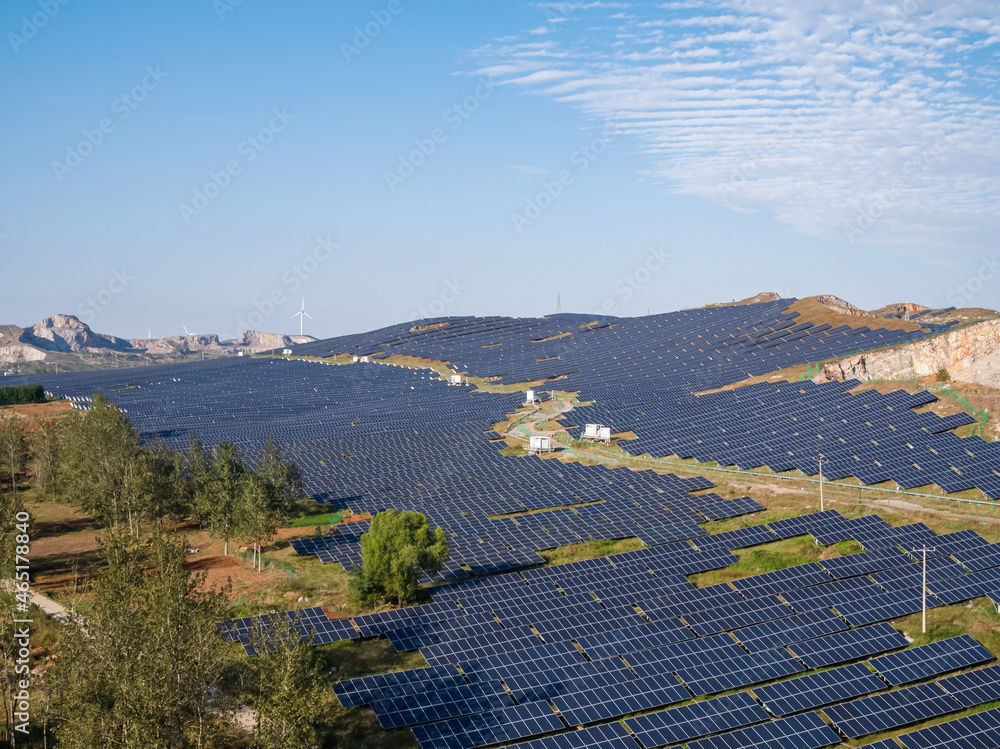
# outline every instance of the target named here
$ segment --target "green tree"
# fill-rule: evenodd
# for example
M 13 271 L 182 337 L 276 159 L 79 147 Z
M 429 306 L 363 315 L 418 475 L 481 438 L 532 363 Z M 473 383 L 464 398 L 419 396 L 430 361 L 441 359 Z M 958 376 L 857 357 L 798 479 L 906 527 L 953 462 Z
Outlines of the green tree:
M 54 497 L 58 495 L 60 487 L 59 467 L 62 455 L 62 437 L 58 424 L 52 420 L 41 420 L 31 436 L 30 442 L 31 450 L 31 464 L 34 475 L 34 482 L 40 493 Z
M 185 455 L 169 449 L 164 441 L 156 440 L 142 451 L 148 482 L 146 488 L 148 499 L 146 503 L 150 519 L 156 523 L 162 531 L 164 519 L 173 516 L 175 519 L 190 513 L 193 496 L 191 488 L 192 483 L 186 473 Z
M 208 471 L 194 498 L 194 509 L 196 518 L 208 527 L 211 535 L 224 540 L 224 553 L 228 555 L 229 540 L 233 531 L 236 509 L 243 490 L 242 483 L 248 471 L 241 452 L 231 443 L 218 443 L 208 465 Z
M 190 576 L 184 566 L 183 541 L 170 542 L 155 536 L 147 561 L 144 550 L 131 546 L 123 529 L 109 531 L 99 549 L 103 566 L 93 583 L 93 601 L 85 622 L 75 621 L 65 627 L 59 649 L 60 657 L 50 676 L 52 708 L 59 721 L 56 731 L 60 747 L 87 749 L 97 746 L 134 747 L 202 747 L 223 746 L 234 704 L 226 680 L 233 663 L 232 650 L 219 636 L 214 622 L 227 617 L 227 591 L 204 591 L 204 577 Z
M 260 466 L 257 472 L 277 488 L 280 497 L 286 506 L 290 508 L 291 504 L 304 496 L 303 491 L 303 477 L 300 470 L 294 462 L 286 458 L 280 445 L 269 434 L 261 456 Z
M 942 367 L 937 370 L 935 378 L 937 382 L 941 383 L 950 382 L 951 376 L 946 367 Z
M 0 413 L 0 474 L 6 474 L 11 491 L 16 495 L 18 486 L 17 482 L 18 474 L 24 472 L 27 468 L 30 454 L 27 427 L 24 419 L 9 413 Z
M 425 515 L 416 512 L 390 509 L 379 513 L 372 519 L 370 530 L 361 536 L 362 567 L 352 572 L 350 591 L 356 601 L 368 604 L 393 596 L 399 605 L 413 598 L 419 586 L 419 568 L 432 575 L 438 572 L 449 557 L 447 535 L 441 527 L 431 532 Z
M 251 630 L 251 643 L 259 654 L 247 663 L 243 675 L 241 697 L 255 711 L 256 717 L 252 746 L 264 749 L 300 749 L 317 745 L 319 738 L 317 727 L 323 715 L 324 699 L 329 692 L 329 679 L 324 675 L 320 654 L 311 647 L 312 637 L 303 640 L 296 628 L 297 620 L 289 621 L 280 615 L 260 619 Z
M 271 538 L 276 531 L 278 519 L 282 516 L 284 507 L 278 489 L 269 481 L 257 473 L 248 473 L 243 478 L 239 495 L 233 511 L 233 527 L 234 535 L 253 545 L 255 552 L 255 564 L 262 572 L 261 547 L 262 542 Z
M 86 415 L 72 419 L 69 423 L 64 444 L 64 465 L 67 490 L 71 498 L 90 514 L 100 519 L 106 526 L 115 528 L 127 519 L 130 532 L 138 536 L 138 522 L 148 509 L 149 492 L 147 467 L 142 452 L 140 436 L 123 413 L 100 394 L 95 394 Z

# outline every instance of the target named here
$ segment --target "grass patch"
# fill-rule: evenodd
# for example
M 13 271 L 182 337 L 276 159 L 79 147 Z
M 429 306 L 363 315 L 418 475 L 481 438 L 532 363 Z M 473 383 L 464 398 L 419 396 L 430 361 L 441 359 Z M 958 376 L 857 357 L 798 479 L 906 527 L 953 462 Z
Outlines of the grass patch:
M 818 561 L 822 556 L 830 557 L 827 548 L 816 544 L 810 536 L 799 536 L 745 549 L 740 549 L 732 552 L 739 558 L 739 562 L 722 569 L 696 574 L 688 578 L 699 587 L 741 579 L 753 575 L 775 571 L 798 565 Z
M 635 550 L 643 547 L 643 543 L 637 537 L 618 540 L 603 540 L 589 542 L 538 552 L 546 561 L 546 566 L 562 564 L 616 554 L 622 552 Z
M 287 523 L 284 527 L 289 528 L 294 528 L 313 527 L 319 525 L 333 525 L 341 522 L 343 517 L 343 511 L 335 511 L 322 514 L 314 514 L 294 519 Z
M 397 653 L 386 638 L 357 642 L 343 641 L 319 648 L 328 666 L 338 668 L 333 681 L 371 675 L 428 667 L 427 661 L 417 652 Z M 383 730 L 369 707 L 342 708 L 332 694 L 325 715 L 330 731 L 325 746 L 343 747 L 347 749 L 416 749 L 418 745 L 410 729 Z

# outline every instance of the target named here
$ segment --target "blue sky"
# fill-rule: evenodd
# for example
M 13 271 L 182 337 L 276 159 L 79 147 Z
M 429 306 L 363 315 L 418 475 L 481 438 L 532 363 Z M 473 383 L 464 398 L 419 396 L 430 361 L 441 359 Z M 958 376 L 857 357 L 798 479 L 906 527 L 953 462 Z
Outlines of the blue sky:
M 540 315 L 554 311 L 557 292 L 564 311 L 646 314 L 773 291 L 796 296 L 833 292 L 867 308 L 895 301 L 997 307 L 1000 284 L 968 282 L 993 276 L 1000 201 L 997 91 L 999 23 L 989 2 L 835 0 L 782 7 L 762 0 L 636 3 L 378 2 L 278 4 L 255 0 L 108 1 L 9 0 L 0 11 L 0 125 L 4 178 L 0 184 L 0 322 L 27 325 L 56 312 L 80 314 L 98 330 L 132 338 L 195 331 L 235 335 L 244 327 L 297 333 L 292 315 L 306 297 L 306 332 L 321 336 L 365 330 L 426 314 Z

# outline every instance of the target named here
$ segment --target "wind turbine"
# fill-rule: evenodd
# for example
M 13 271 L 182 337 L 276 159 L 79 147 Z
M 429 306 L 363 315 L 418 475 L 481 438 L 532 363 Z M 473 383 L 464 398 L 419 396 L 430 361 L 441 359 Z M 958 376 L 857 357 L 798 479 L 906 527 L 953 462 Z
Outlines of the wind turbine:
M 186 336 L 190 337 L 193 336 L 200 335 L 197 333 L 193 333 L 188 330 L 184 324 L 182 324 L 183 329 L 184 328 Z
M 292 315 L 291 318 L 300 317 L 300 337 L 303 333 L 304 318 L 307 317 L 312 320 L 315 320 L 312 316 L 305 312 L 304 305 L 304 297 L 303 297 L 300 311 Z

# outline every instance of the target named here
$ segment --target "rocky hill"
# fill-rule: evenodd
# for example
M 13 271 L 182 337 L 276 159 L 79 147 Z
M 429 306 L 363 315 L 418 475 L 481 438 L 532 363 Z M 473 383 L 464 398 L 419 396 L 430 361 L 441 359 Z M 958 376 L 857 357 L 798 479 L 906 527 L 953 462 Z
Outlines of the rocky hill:
M 920 341 L 882 351 L 874 351 L 850 357 L 823 367 L 824 375 L 838 379 L 903 378 L 919 378 L 933 375 L 943 368 L 956 380 L 1000 388 L 1000 318 L 978 322 Z
M 149 359 L 174 361 L 189 356 L 223 356 L 268 351 L 314 340 L 311 336 L 298 336 L 248 331 L 240 339 L 220 340 L 216 334 L 176 336 L 153 339 L 125 339 L 93 331 L 88 325 L 73 315 L 56 314 L 25 329 L 14 325 L 0 325 L 0 363 L 52 362 L 71 369 L 75 364 L 88 358 L 124 355 L 127 360 L 140 359 L 131 363 L 143 363 Z

